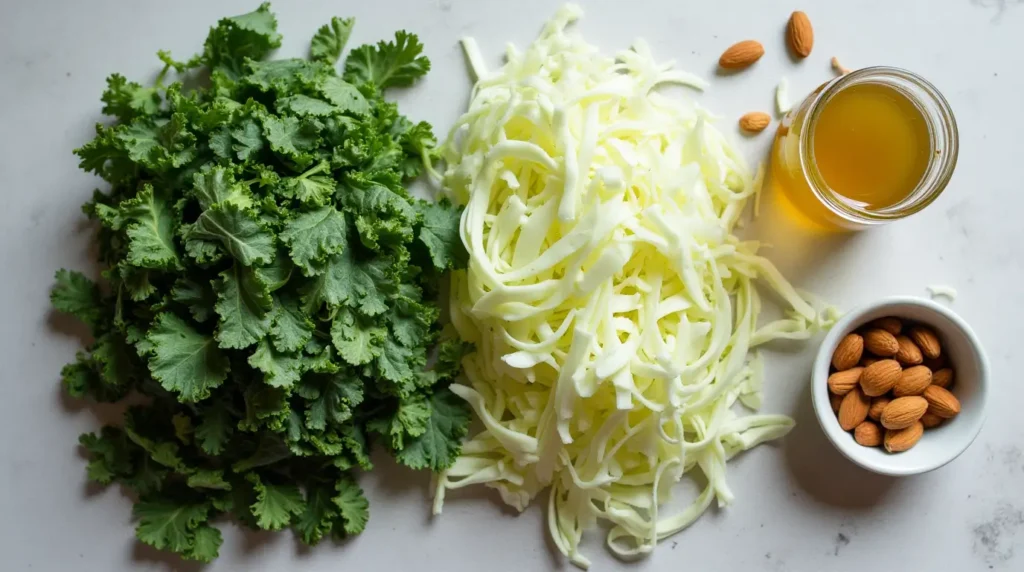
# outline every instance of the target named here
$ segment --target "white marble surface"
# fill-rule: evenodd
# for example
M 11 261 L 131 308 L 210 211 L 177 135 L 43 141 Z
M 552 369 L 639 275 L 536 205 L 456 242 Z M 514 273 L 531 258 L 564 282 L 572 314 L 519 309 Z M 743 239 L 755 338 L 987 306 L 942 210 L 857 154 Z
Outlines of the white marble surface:
M 728 509 L 712 511 L 690 529 L 666 541 L 652 557 L 629 567 L 642 570 L 864 571 L 884 563 L 907 570 L 1023 570 L 1024 551 L 1024 382 L 1015 366 L 1024 329 L 1021 283 L 1024 278 L 1024 193 L 1020 181 L 1024 127 L 1024 8 L 1019 0 L 856 0 L 798 5 L 780 0 L 737 1 L 647 0 L 626 1 L 588 1 L 582 29 L 591 41 L 610 51 L 644 36 L 657 53 L 713 80 L 702 102 L 730 118 L 752 109 L 770 109 L 775 83 L 788 76 L 793 94 L 808 91 L 830 76 L 828 59 L 835 54 L 850 68 L 882 63 L 910 68 L 930 79 L 947 95 L 959 121 L 962 151 L 953 183 L 933 206 L 909 220 L 846 239 L 814 242 L 764 219 L 751 230 L 777 244 L 769 254 L 795 282 L 845 307 L 894 293 L 924 295 L 925 285 L 944 282 L 960 289 L 953 308 L 974 326 L 989 350 L 995 386 L 987 424 L 975 444 L 954 464 L 920 477 L 894 480 L 865 473 L 832 450 L 813 419 L 806 384 L 814 344 L 772 352 L 765 410 L 795 415 L 799 425 L 784 442 L 752 451 L 730 464 L 729 477 L 738 501 Z M 75 437 L 98 426 L 96 411 L 59 398 L 58 371 L 79 347 L 79 339 L 48 312 L 47 293 L 55 268 L 91 268 L 80 206 L 97 182 L 78 170 L 70 149 L 86 141 L 101 109 L 98 100 L 106 74 L 117 71 L 137 80 L 156 73 L 155 51 L 163 47 L 183 56 L 199 49 L 207 29 L 219 16 L 251 10 L 257 0 L 148 2 L 129 0 L 0 2 L 0 268 L 2 395 L 0 399 L 0 551 L 3 570 L 71 570 L 98 571 L 192 569 L 133 542 L 129 502 L 116 488 L 100 491 L 87 486 Z M 449 571 L 551 569 L 563 565 L 546 544 L 540 509 L 514 516 L 485 491 L 452 495 L 443 517 L 431 520 L 425 495 L 427 476 L 404 471 L 380 457 L 378 471 L 360 478 L 372 504 L 367 532 L 343 544 L 298 551 L 290 534 L 246 535 L 226 524 L 222 556 L 209 570 L 389 570 L 401 567 Z M 435 68 L 421 85 L 402 96 L 405 114 L 434 122 L 442 132 L 465 106 L 469 85 L 455 40 L 462 34 L 475 34 L 487 54 L 498 54 L 505 41 L 526 44 L 557 5 L 551 0 L 382 0 L 355 2 L 275 2 L 288 55 L 303 51 L 312 32 L 332 15 L 354 15 L 358 22 L 352 42 L 376 41 L 403 27 L 420 33 Z M 751 71 L 726 78 L 714 76 L 716 57 L 731 42 L 749 37 L 763 39 L 769 52 Z M 795 7 L 808 10 L 817 31 L 814 54 L 796 65 L 783 50 L 782 35 L 787 15 Z M 620 569 L 593 534 L 587 545 L 597 570 Z M 766 150 L 767 135 L 743 143 L 753 159 Z

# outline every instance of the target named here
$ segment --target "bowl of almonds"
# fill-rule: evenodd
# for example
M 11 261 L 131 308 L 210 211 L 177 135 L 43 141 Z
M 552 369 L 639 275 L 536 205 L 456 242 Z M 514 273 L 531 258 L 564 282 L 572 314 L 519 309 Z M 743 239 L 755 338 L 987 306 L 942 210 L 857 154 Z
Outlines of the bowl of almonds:
M 912 297 L 891 297 L 852 311 L 839 320 L 823 341 L 812 372 L 812 396 L 815 413 L 826 435 L 838 450 L 859 466 L 881 474 L 901 476 L 923 473 L 942 466 L 959 456 L 973 441 L 983 425 L 989 382 L 988 363 L 978 337 L 958 315 L 933 301 Z

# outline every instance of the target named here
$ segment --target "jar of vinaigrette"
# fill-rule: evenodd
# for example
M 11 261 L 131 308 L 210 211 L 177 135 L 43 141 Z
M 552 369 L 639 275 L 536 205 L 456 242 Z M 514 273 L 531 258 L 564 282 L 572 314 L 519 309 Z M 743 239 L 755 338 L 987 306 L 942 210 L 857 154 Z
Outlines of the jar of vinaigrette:
M 870 67 L 849 73 L 820 86 L 784 118 L 777 132 L 772 155 L 772 185 L 789 212 L 814 226 L 834 230 L 857 230 L 903 218 L 921 210 L 937 198 L 949 181 L 955 167 L 958 150 L 957 127 L 950 106 L 934 86 L 916 74 L 896 68 Z

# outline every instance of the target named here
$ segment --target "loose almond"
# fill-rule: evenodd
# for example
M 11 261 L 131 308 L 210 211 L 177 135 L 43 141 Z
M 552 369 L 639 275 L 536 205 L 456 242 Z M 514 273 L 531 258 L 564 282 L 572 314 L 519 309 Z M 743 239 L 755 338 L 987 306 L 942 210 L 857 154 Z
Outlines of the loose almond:
M 841 396 L 845 395 L 851 390 L 858 385 L 864 367 L 855 367 L 850 369 L 842 371 L 838 371 L 830 375 L 827 382 L 829 390 L 834 394 Z
M 755 133 L 763 131 L 771 122 L 771 117 L 767 113 L 761 112 L 750 112 L 743 115 L 739 120 L 739 125 L 742 130 L 749 132 Z
M 902 322 L 899 318 L 893 317 L 885 317 L 874 320 L 869 326 L 871 327 L 884 330 L 895 336 L 899 335 L 902 330 Z
M 932 372 L 926 367 L 922 365 L 907 368 L 903 370 L 899 380 L 893 388 L 893 392 L 896 397 L 910 396 L 922 394 L 925 390 L 933 381 Z
M 864 369 L 860 378 L 860 384 L 861 388 L 866 395 L 873 397 L 882 395 L 890 391 L 900 379 L 902 369 L 897 361 L 890 359 L 885 359 L 872 364 Z
M 790 49 L 798 56 L 802 58 L 807 57 L 811 52 L 814 40 L 813 29 L 809 19 L 805 13 L 801 11 L 794 11 L 789 20 L 787 28 L 787 38 Z
M 946 389 L 948 389 L 953 384 L 954 376 L 953 370 L 949 368 L 942 368 L 932 374 L 932 385 Z
M 830 392 L 829 394 L 830 404 L 831 408 L 833 412 L 838 414 L 843 397 Z
M 951 418 L 955 416 L 960 412 L 961 406 L 959 400 L 949 391 L 941 387 L 931 385 L 923 392 L 923 398 L 927 400 L 928 406 L 927 410 L 942 418 Z
M 906 451 L 915 445 L 920 439 L 923 434 L 924 428 L 921 422 L 916 422 L 909 427 L 899 430 L 887 430 L 884 439 L 884 448 L 891 453 Z
M 872 399 L 869 409 L 868 417 L 878 422 L 884 409 L 892 400 L 887 396 L 880 396 Z
M 843 397 L 838 413 L 838 419 L 841 427 L 846 431 L 850 431 L 866 419 L 870 403 L 869 398 L 862 393 L 858 388 L 855 388 Z
M 837 370 L 841 371 L 852 368 L 857 365 L 863 355 L 864 341 L 862 337 L 855 333 L 850 333 L 841 340 L 833 354 L 832 360 L 832 364 Z
M 866 350 L 875 355 L 881 357 L 890 357 L 896 355 L 900 347 L 895 335 L 883 329 L 870 329 L 864 333 L 864 346 Z
M 925 398 L 918 396 L 908 396 L 894 399 L 884 408 L 880 420 L 883 427 L 894 430 L 909 427 L 920 419 L 928 409 L 929 403 Z
M 899 349 L 895 357 L 898 362 L 904 365 L 912 366 L 921 364 L 923 360 L 923 356 L 921 351 L 913 341 L 905 335 L 901 335 L 896 338 L 899 344 Z
M 941 354 L 941 346 L 937 336 L 931 329 L 921 326 L 915 326 L 910 330 L 909 335 L 924 356 L 930 359 L 937 359 Z
M 764 48 L 761 43 L 755 40 L 746 40 L 737 43 L 729 47 L 720 57 L 719 64 L 722 68 L 729 69 L 741 69 L 749 66 L 762 57 L 764 53 Z
M 920 421 L 925 429 L 933 428 L 941 424 L 944 420 L 943 418 L 930 412 L 926 412 L 921 418 Z
M 865 421 L 857 425 L 854 431 L 854 437 L 856 442 L 862 446 L 873 447 L 881 445 L 883 440 L 883 434 L 882 430 L 878 425 L 871 421 Z

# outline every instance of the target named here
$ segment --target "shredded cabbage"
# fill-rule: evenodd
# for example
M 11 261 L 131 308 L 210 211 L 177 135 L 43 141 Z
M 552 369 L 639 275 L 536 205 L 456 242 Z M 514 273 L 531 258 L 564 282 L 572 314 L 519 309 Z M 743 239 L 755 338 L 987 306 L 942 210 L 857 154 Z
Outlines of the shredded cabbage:
M 560 10 L 526 52 L 508 48 L 504 67 L 489 72 L 474 41 L 462 42 L 476 81 L 468 110 L 454 126 L 443 149 L 443 186 L 453 199 L 466 205 L 459 230 L 470 255 L 468 269 L 453 276 L 451 307 L 454 327 L 476 349 L 464 359 L 466 381 L 451 388 L 471 405 L 484 429 L 467 441 L 456 464 L 438 477 L 433 511 L 440 514 L 447 490 L 480 483 L 497 489 L 504 501 L 522 511 L 547 486 L 548 529 L 556 547 L 580 568 L 590 564 L 579 548 L 583 533 L 602 520 L 611 523 L 606 544 L 624 558 L 649 553 L 658 541 L 689 526 L 715 501 L 724 506 L 734 499 L 725 479 L 726 462 L 737 453 L 788 433 L 794 421 L 783 415 L 736 415 L 734 402 L 755 410 L 761 405 L 762 359 L 752 348 L 778 338 L 802 339 L 835 321 L 835 312 L 797 292 L 767 260 L 757 255 L 758 243 L 736 239 L 731 232 L 748 200 L 760 184 L 737 151 L 712 124 L 712 116 L 692 101 L 667 97 L 655 89 L 667 83 L 703 88 L 701 79 L 655 61 L 642 40 L 610 59 L 565 29 L 582 11 L 572 4 Z M 659 511 L 682 476 L 695 468 L 706 476 L 707 487 L 682 514 L 666 515 Z M 762 302 L 753 282 L 761 278 L 791 307 L 784 319 L 757 327 Z

